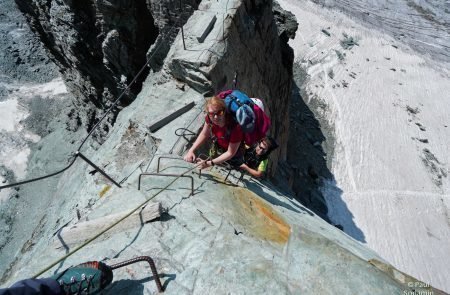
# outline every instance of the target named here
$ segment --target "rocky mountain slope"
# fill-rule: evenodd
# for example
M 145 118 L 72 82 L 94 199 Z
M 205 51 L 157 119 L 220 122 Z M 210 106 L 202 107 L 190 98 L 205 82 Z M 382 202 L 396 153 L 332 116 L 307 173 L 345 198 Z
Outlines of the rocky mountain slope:
M 290 153 L 288 157 L 291 161 L 306 161 L 311 163 L 317 172 L 321 193 L 325 196 L 330 220 L 339 226 L 349 235 L 368 246 L 399 269 L 445 291 L 450 292 L 450 271 L 449 265 L 450 241 L 450 180 L 448 176 L 450 157 L 450 141 L 448 107 L 450 88 L 450 67 L 448 55 L 450 13 L 442 7 L 442 1 L 324 1 L 288 0 L 279 3 L 297 16 L 300 29 L 290 44 L 295 50 L 295 83 L 300 90 L 303 101 L 296 100 L 296 105 L 309 107 L 325 133 L 328 125 L 329 134 L 325 142 L 319 141 L 309 149 L 320 155 L 321 148 L 325 148 L 329 170 L 311 161 L 311 152 L 304 156 Z M 291 114 L 293 127 L 304 130 L 307 138 L 316 131 L 304 127 L 305 123 L 314 119 L 307 114 Z M 335 138 L 331 150 L 329 147 L 330 138 Z
M 31 234 L 24 239 L 18 252 L 1 253 L 8 266 L 3 272 L 3 285 L 35 274 L 49 265 L 55 266 L 43 272 L 45 276 L 71 265 L 88 260 L 102 260 L 109 264 L 147 254 L 154 259 L 166 293 L 178 294 L 205 293 L 264 293 L 355 294 L 392 294 L 415 290 L 418 281 L 390 266 L 373 252 L 323 220 L 288 194 L 266 181 L 260 182 L 246 178 L 237 186 L 224 180 L 226 172 L 222 167 L 200 173 L 192 165 L 181 161 L 178 154 L 186 145 L 182 127 L 194 132 L 203 120 L 202 107 L 205 96 L 229 86 L 237 70 L 239 87 L 251 95 L 263 98 L 273 120 L 273 132 L 282 146 L 272 158 L 273 164 L 285 160 L 289 130 L 289 108 L 292 78 L 292 52 L 286 44 L 287 36 L 293 35 L 281 27 L 285 14 L 278 10 L 276 24 L 271 1 L 202 1 L 184 25 L 184 37 L 178 32 L 163 63 L 149 73 L 134 101 L 120 112 L 107 136 L 102 137 L 103 145 L 89 144 L 80 151 L 122 187 L 115 185 L 78 157 L 74 165 L 61 176 L 54 194 L 45 197 L 46 209 L 39 212 L 27 211 L 35 222 Z M 138 209 L 147 201 L 160 203 L 163 209 L 160 218 L 151 222 L 106 233 L 78 250 L 77 245 L 96 234 L 92 229 L 79 234 L 79 242 L 74 244 L 65 243 L 59 230 L 75 225 Z M 144 265 L 134 264 L 114 272 L 115 281 L 106 291 L 110 294 L 151 294 L 157 292 L 153 279 Z M 182 173 L 193 181 L 193 196 L 188 182 L 183 179 L 173 182 L 173 178 L 140 174 L 158 171 L 160 156 L 171 156 L 161 162 L 161 173 Z M 151 128 L 155 122 L 192 103 L 192 108 L 157 129 Z M 85 12 L 75 5 L 52 1 L 47 3 L 78 12 Z M 235 183 L 239 175 L 234 171 L 230 179 Z M 67 254 L 67 258 L 62 261 L 57 260 Z

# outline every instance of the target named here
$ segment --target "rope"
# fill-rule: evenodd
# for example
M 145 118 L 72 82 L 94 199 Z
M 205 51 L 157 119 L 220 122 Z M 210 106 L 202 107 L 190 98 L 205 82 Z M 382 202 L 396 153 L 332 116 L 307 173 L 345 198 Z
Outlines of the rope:
M 65 171 L 69 168 L 74 164 L 76 160 L 78 155 L 75 155 L 74 158 L 70 164 L 64 168 L 56 172 L 43 176 L 36 178 L 15 183 L 9 184 L 2 186 L 0 186 L 0 190 L 2 189 L 20 185 L 28 183 L 33 182 L 51 177 L 59 174 Z
M 119 101 L 123 96 L 130 88 L 131 86 L 137 79 L 142 73 L 149 63 L 153 57 L 154 54 L 156 53 L 163 42 L 160 42 L 157 47 L 140 70 L 135 76 L 134 78 L 127 86 L 124 90 L 114 102 L 112 106 L 108 109 L 99 121 L 94 126 L 89 133 L 82 142 L 77 150 L 78 151 L 79 151 L 87 140 L 104 119 L 107 115 L 116 106 Z M 170 29 L 167 35 L 170 35 L 172 30 L 175 26 L 175 23 Z
M 109 230 L 130 216 L 173 184 L 175 181 L 189 172 L 200 166 L 196 164 L 194 167 L 189 169 L 174 179 L 167 185 L 127 214 L 82 244 L 59 259 L 49 265 L 33 276 L 33 278 L 36 278 L 52 268 L 56 265 L 74 254 L 95 240 Z M 79 152 L 88 139 L 99 126 L 100 124 L 118 103 L 123 96 L 142 73 L 151 60 L 153 56 L 158 50 L 162 43 L 160 43 L 149 58 L 144 65 L 129 84 L 95 125 L 83 140 L 77 150 Z M 2 186 L 0 188 L 1 189 L 28 183 L 40 180 L 54 176 L 63 172 L 72 166 L 77 158 L 76 154 L 71 163 L 66 167 L 56 172 L 40 177 Z M 170 35 L 176 24 L 176 21 L 169 30 L 168 35 Z M 223 42 L 225 40 L 224 30 L 223 32 Z M 182 134 L 183 138 L 186 134 Z M 226 6 L 226 11 L 229 9 Z M 225 47 L 228 45 L 225 43 Z M 222 21 L 224 22 L 224 17 Z
M 111 225 L 82 244 L 56 261 L 52 263 L 42 270 L 33 276 L 32 278 L 36 278 L 52 268 L 53 267 L 67 258 L 71 256 L 86 246 L 112 228 L 127 218 L 140 208 L 145 205 L 151 200 L 167 189 L 171 185 L 178 179 L 186 174 L 200 166 L 198 164 L 178 176 L 166 186 L 160 190 L 148 199 L 142 203 L 123 217 L 118 220 Z
M 154 55 L 162 44 L 164 42 L 160 42 L 157 46 L 151 55 L 143 66 L 140 70 L 134 77 L 134 78 L 127 86 L 111 106 L 103 115 L 100 119 L 82 141 L 80 145 L 77 150 L 79 152 L 89 138 L 98 127 L 101 123 L 106 117 L 116 106 L 120 100 L 130 88 L 131 86 L 143 72 L 145 68 L 150 62 Z M 17 186 L 24 184 L 33 182 L 52 177 L 61 173 L 65 171 L 73 165 L 76 159 L 76 156 L 73 161 L 67 166 L 60 170 L 56 172 L 52 173 L 39 177 L 23 181 L 5 185 L 0 186 L 0 190 L 6 188 Z M 166 35 L 170 35 L 178 22 L 174 22 Z M 235 89 L 237 85 L 237 70 L 233 80 L 233 88 Z M 224 53 L 226 50 L 227 44 L 225 41 L 224 28 L 222 31 L 223 36 L 223 40 L 222 40 L 225 44 L 225 48 Z M 227 0 L 225 11 L 226 13 L 228 10 L 228 6 L 229 0 Z M 222 23 L 222 27 L 224 27 L 224 14 L 221 15 L 223 16 Z M 178 18 L 181 27 L 181 19 L 180 15 Z M 204 51 L 209 51 L 205 49 Z
M 83 140 L 77 150 L 79 152 L 87 140 L 98 127 L 100 124 L 116 105 L 126 92 L 142 73 L 145 68 L 149 63 L 154 55 L 160 47 L 162 43 L 159 43 L 153 53 L 148 59 L 144 65 L 134 78 L 120 95 L 114 102 L 112 106 L 106 111 L 102 117 L 91 130 L 88 134 Z M 77 157 L 67 166 L 60 170 L 56 172 L 45 175 L 40 177 L 34 178 L 20 182 L 0 186 L 0 190 L 6 188 L 17 186 L 28 183 L 37 181 L 57 175 L 65 171 L 73 165 Z M 168 35 L 175 27 L 175 23 L 169 30 Z

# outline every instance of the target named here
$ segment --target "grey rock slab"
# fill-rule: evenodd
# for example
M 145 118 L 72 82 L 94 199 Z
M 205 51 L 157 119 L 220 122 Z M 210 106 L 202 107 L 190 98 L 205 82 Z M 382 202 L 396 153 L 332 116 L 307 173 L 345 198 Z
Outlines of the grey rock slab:
M 204 190 L 191 197 L 179 195 L 165 200 L 171 208 L 168 212 L 170 219 L 144 227 L 134 241 L 132 247 L 136 250 L 144 247 L 159 255 L 157 260 L 164 273 L 175 275 L 175 280 L 167 284 L 166 293 L 220 293 L 224 292 L 256 294 L 278 292 L 287 293 L 301 291 L 308 294 L 333 294 L 337 292 L 345 294 L 359 293 L 392 294 L 398 292 L 401 287 L 387 276 L 367 263 L 365 259 L 376 258 L 374 254 L 315 216 L 286 209 L 280 214 L 282 207 L 274 205 L 244 188 L 231 186 L 222 183 L 223 176 L 214 170 L 204 173 L 204 179 L 195 182 Z M 272 198 L 285 203 L 284 196 L 274 194 L 267 189 Z M 235 230 L 238 225 L 243 234 L 236 235 Z M 154 290 L 153 282 L 147 282 L 149 290 Z M 348 240 L 345 248 L 341 246 L 342 240 Z M 123 237 L 113 236 L 116 242 Z M 301 211 L 302 206 L 297 203 L 296 205 Z M 109 292 L 114 293 L 114 285 Z
M 260 39 L 276 47 L 280 44 L 273 38 L 248 39 L 246 34 L 276 31 L 271 18 L 261 18 L 261 22 L 253 22 L 245 9 L 252 9 L 252 3 L 236 1 L 211 1 L 202 6 L 205 10 L 224 9 L 223 15 L 237 11 L 235 18 L 219 17 L 211 32 L 201 45 L 190 37 L 189 22 L 197 22 L 207 13 L 199 12 L 191 18 L 186 26 L 188 50 L 184 51 L 179 34 L 161 72 L 150 74 L 136 100 L 118 115 L 116 124 L 102 146 L 87 146 L 82 152 L 114 178 L 122 182 L 123 188 L 119 189 L 97 173 L 92 173 L 92 168 L 80 160 L 62 176 L 52 203 L 47 207 L 49 228 L 39 233 L 42 237 L 30 251 L 24 253 L 16 266 L 19 270 L 11 280 L 29 276 L 67 253 L 70 249 L 50 250 L 48 242 L 55 229 L 75 218 L 77 212 L 90 218 L 128 209 L 146 198 L 161 202 L 166 211 L 159 220 L 117 233 L 106 233 L 102 239 L 88 245 L 62 262 L 44 276 L 87 260 L 103 260 L 109 264 L 143 255 L 151 255 L 166 287 L 166 294 L 276 293 L 335 294 L 399 294 L 406 287 L 367 261 L 373 259 L 382 261 L 375 253 L 329 224 L 269 183 L 245 179 L 238 187 L 224 181 L 225 170 L 217 167 L 203 172 L 201 178 L 196 174 L 188 173 L 194 177 L 195 194 L 190 196 L 189 181 L 175 181 L 163 192 L 156 195 L 160 189 L 171 183 L 169 179 L 146 178 L 141 191 L 136 192 L 141 163 L 150 163 L 149 168 L 154 171 L 157 157 L 168 153 L 178 140 L 173 130 L 188 125 L 204 101 L 203 92 L 212 90 L 211 85 L 221 79 L 225 70 L 229 75 L 236 65 L 242 63 L 241 56 L 221 60 L 226 49 L 241 50 L 251 62 L 244 64 L 243 84 L 251 90 L 259 90 L 263 92 L 283 77 L 287 78 L 286 93 L 290 92 L 290 77 L 278 68 L 265 67 L 267 56 L 257 55 L 254 48 L 261 48 Z M 115 282 L 106 290 L 107 294 L 133 293 L 150 294 L 157 292 L 150 274 L 143 276 L 143 266 L 131 265 L 115 273 Z M 151 134 L 146 127 L 160 114 L 192 101 L 198 106 Z M 165 172 L 189 172 L 193 165 L 177 160 L 167 160 L 164 165 Z M 287 117 L 282 105 L 288 103 L 282 99 L 268 103 L 281 117 Z M 231 29 L 227 46 L 212 37 L 223 35 L 222 30 Z M 280 132 L 286 132 L 283 118 L 275 120 Z M 246 50 L 242 48 L 241 36 L 251 44 Z M 259 8 L 270 8 L 266 2 L 258 1 Z M 281 58 L 270 59 L 277 67 L 281 62 Z M 276 78 L 265 79 L 262 73 L 271 74 Z M 187 84 L 184 90 L 177 86 L 181 81 Z

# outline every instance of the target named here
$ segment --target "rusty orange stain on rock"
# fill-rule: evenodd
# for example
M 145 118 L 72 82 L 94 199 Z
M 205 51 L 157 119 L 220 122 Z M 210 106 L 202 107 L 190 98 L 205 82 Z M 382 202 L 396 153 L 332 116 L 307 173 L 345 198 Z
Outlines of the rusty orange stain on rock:
M 232 198 L 234 210 L 233 214 L 237 222 L 239 223 L 247 229 L 247 234 L 270 241 L 283 244 L 287 242 L 289 238 L 291 229 L 290 225 L 286 223 L 280 215 L 266 202 L 249 190 L 241 188 L 232 189 Z
M 99 197 L 101 198 L 108 192 L 111 187 L 110 185 L 105 185 L 99 193 Z

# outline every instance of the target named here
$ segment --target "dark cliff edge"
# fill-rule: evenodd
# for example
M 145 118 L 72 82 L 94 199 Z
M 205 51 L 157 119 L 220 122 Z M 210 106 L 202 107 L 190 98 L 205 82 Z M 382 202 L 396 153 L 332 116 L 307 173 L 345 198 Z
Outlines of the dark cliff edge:
M 89 132 L 103 113 L 122 92 L 148 60 L 149 67 L 154 71 L 159 71 L 179 28 L 190 16 L 198 6 L 198 1 L 178 3 L 163 1 L 152 1 L 148 3 L 142 0 L 130 2 L 114 1 L 110 2 L 96 1 L 80 4 L 70 1 L 57 2 L 23 1 L 15 1 L 28 20 L 31 28 L 40 38 L 63 75 L 66 84 L 76 98 L 73 109 L 68 112 L 69 119 L 68 128 L 73 131 L 83 125 Z M 274 153 L 271 170 L 274 175 L 278 161 L 286 160 L 286 147 L 289 125 L 288 114 L 292 83 L 293 50 L 287 44 L 288 39 L 294 37 L 297 26 L 294 16 L 283 11 L 277 3 L 272 10 L 272 1 L 246 1 L 233 21 L 233 26 L 223 37 L 229 46 L 206 78 L 210 81 L 210 89 L 198 89 L 209 94 L 226 88 L 230 88 L 234 74 L 238 73 L 238 87 L 253 96 L 263 98 L 268 106 L 273 123 L 271 134 L 275 136 L 282 147 Z M 120 109 L 133 101 L 139 91 L 148 72 L 148 67 L 144 67 L 144 71 L 131 86 L 122 98 L 120 104 L 93 135 L 101 143 L 108 133 Z M 186 77 L 176 77 L 182 81 Z
M 223 167 L 215 167 L 199 175 L 192 164 L 182 161 L 172 152 L 184 135 L 177 134 L 176 129 L 189 129 L 195 121 L 203 123 L 202 105 L 206 96 L 231 86 L 236 72 L 238 77 L 238 87 L 253 97 L 262 97 L 273 122 L 271 133 L 282 146 L 272 155 L 271 175 L 284 168 L 288 156 L 290 108 L 300 103 L 291 99 L 293 83 L 293 53 L 287 43 L 297 29 L 295 18 L 268 0 L 220 0 L 187 3 L 176 13 L 177 3 L 162 2 L 92 1 L 83 5 L 69 1 L 19 4 L 57 63 L 69 87 L 77 96 L 71 113 L 77 122 L 68 129 L 89 129 L 142 65 L 149 63 L 148 74 L 143 74 L 141 86 L 134 87 L 96 138 L 103 144 L 83 149 L 83 153 L 121 185 L 117 186 L 86 163 L 80 160 L 61 175 L 54 194 L 43 188 L 32 193 L 35 198 L 23 198 L 29 207 L 20 211 L 23 220 L 18 220 L 16 228 L 25 227 L 22 232 L 16 231 L 0 256 L 5 269 L 0 280 L 3 285 L 34 275 L 45 266 L 52 265 L 38 275 L 47 276 L 83 261 L 101 260 L 110 265 L 138 256 L 147 255 L 155 259 L 166 294 L 277 293 L 275 292 L 314 294 L 318 292 L 345 294 L 397 294 L 408 289 L 409 284 L 417 280 L 400 272 L 385 262 L 372 251 L 329 224 L 282 190 L 269 182 L 245 178 L 238 186 L 224 180 L 226 171 Z M 91 239 L 96 232 L 90 228 L 81 234 L 73 234 L 78 240 L 70 244 L 60 235 L 63 228 L 76 228 L 81 222 L 100 221 L 111 224 L 111 216 L 141 209 L 149 201 L 156 203 L 160 217 L 145 224 L 141 221 Z M 115 279 L 106 294 L 154 294 L 156 289 L 144 266 L 134 265 L 114 272 Z M 163 189 L 166 178 L 147 177 L 141 182 L 141 175 L 150 176 L 150 171 L 178 172 L 192 179 L 190 190 L 186 188 L 186 183 L 173 181 Z M 184 105 L 195 105 L 190 110 L 157 130 L 148 128 L 161 116 L 170 113 Z M 198 38 L 213 19 L 216 23 L 203 41 Z M 184 22 L 185 41 L 176 27 Z M 74 246 L 88 239 L 88 243 L 79 248 Z M 166 161 L 159 171 L 161 157 Z
M 130 2 L 126 1 L 85 1 L 81 2 L 73 1 L 15 1 L 19 8 L 25 15 L 30 27 L 39 37 L 50 54 L 51 59 L 57 64 L 66 84 L 76 98 L 73 108 L 68 114 L 71 120 L 67 127 L 73 131 L 78 129 L 81 124 L 89 131 L 103 113 L 121 93 L 146 62 L 146 54 L 149 47 L 156 40 L 159 30 L 155 24 L 150 10 L 144 0 Z M 121 106 L 127 106 L 140 91 L 145 75 L 141 75 L 121 99 Z M 113 125 L 118 109 L 108 117 L 108 122 L 104 122 L 100 132 L 96 134 L 100 143 Z

